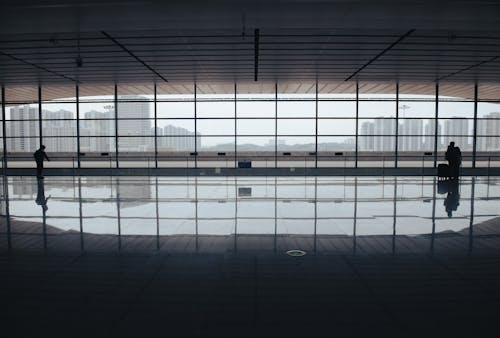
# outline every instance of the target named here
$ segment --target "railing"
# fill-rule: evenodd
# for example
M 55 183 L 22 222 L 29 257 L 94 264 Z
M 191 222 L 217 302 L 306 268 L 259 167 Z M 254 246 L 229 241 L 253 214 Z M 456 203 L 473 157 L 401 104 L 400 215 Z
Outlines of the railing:
M 237 168 L 239 162 L 248 161 L 252 163 L 252 167 L 265 168 L 283 167 L 288 168 L 311 168 L 332 167 L 341 168 L 364 167 L 391 168 L 400 167 L 416 167 L 427 168 L 434 167 L 434 156 L 431 152 L 421 153 L 399 153 L 397 157 L 393 154 L 381 153 L 358 153 L 357 160 L 354 152 L 322 152 L 318 154 L 305 152 L 253 153 L 241 153 L 219 152 L 201 152 L 197 153 L 179 153 L 159 154 L 155 158 L 154 154 L 121 153 L 118 158 L 112 153 L 85 153 L 80 155 L 80 167 L 85 168 L 128 168 L 132 167 L 153 169 L 174 167 L 181 168 L 209 167 L 214 168 Z M 63 153 L 49 154 L 51 161 L 46 163 L 46 167 L 71 168 L 76 170 L 78 166 L 78 158 L 75 154 Z M 15 153 L 7 153 L 9 167 L 18 168 L 34 168 L 35 164 L 31 154 Z M 500 156 L 488 154 L 480 154 L 475 156 L 477 168 L 483 168 L 500 167 Z M 466 152 L 462 157 L 462 167 L 472 167 L 473 155 Z M 437 163 L 445 162 L 444 155 L 440 153 L 437 157 Z

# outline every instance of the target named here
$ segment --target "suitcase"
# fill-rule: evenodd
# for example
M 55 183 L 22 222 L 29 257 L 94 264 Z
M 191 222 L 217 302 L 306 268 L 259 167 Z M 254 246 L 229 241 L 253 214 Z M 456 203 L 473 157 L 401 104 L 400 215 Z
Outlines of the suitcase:
M 438 177 L 441 178 L 448 178 L 449 176 L 449 168 L 448 164 L 439 164 L 438 167 Z
M 238 168 L 251 168 L 251 161 L 238 161 Z

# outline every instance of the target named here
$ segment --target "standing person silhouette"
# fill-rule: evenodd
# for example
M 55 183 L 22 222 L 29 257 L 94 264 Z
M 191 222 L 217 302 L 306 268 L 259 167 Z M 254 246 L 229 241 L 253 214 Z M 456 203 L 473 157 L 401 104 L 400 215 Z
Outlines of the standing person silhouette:
M 46 147 L 42 144 L 39 149 L 35 151 L 33 155 L 35 159 L 37 168 L 37 178 L 39 179 L 43 179 L 43 163 L 44 159 L 47 159 L 47 161 L 51 161 L 50 160 L 44 150 Z
M 450 179 L 458 179 L 459 177 L 459 172 L 462 158 L 461 153 L 461 151 L 459 147 L 455 147 L 455 143 L 454 142 L 450 142 L 450 143 L 445 154 L 445 157 L 449 164 L 449 173 L 448 175 Z

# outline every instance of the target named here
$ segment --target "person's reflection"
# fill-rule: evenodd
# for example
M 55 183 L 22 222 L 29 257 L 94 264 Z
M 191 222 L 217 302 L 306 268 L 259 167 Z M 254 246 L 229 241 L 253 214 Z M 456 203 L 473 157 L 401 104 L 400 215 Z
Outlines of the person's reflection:
M 452 212 L 457 210 L 457 209 L 459 205 L 460 196 L 459 191 L 459 180 L 455 179 L 456 180 L 448 180 L 447 183 L 448 183 L 447 190 L 447 196 L 444 201 L 444 205 L 448 216 L 450 219 L 452 216 Z
M 41 206 L 44 213 L 48 210 L 47 203 L 48 199 L 49 201 L 50 195 L 46 199 L 45 195 L 44 186 L 44 180 L 39 178 L 37 180 L 37 194 L 36 201 L 35 199 L 36 204 Z

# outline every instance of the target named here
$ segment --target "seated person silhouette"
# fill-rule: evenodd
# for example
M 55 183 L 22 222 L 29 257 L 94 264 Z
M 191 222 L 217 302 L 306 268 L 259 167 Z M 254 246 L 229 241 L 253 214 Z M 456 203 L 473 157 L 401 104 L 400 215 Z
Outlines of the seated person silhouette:
M 449 218 L 453 217 L 452 216 L 452 212 L 457 210 L 459 205 L 460 196 L 459 191 L 459 181 L 457 180 L 450 180 L 448 186 L 448 192 L 447 196 L 444 201 L 444 203 L 445 209 Z

